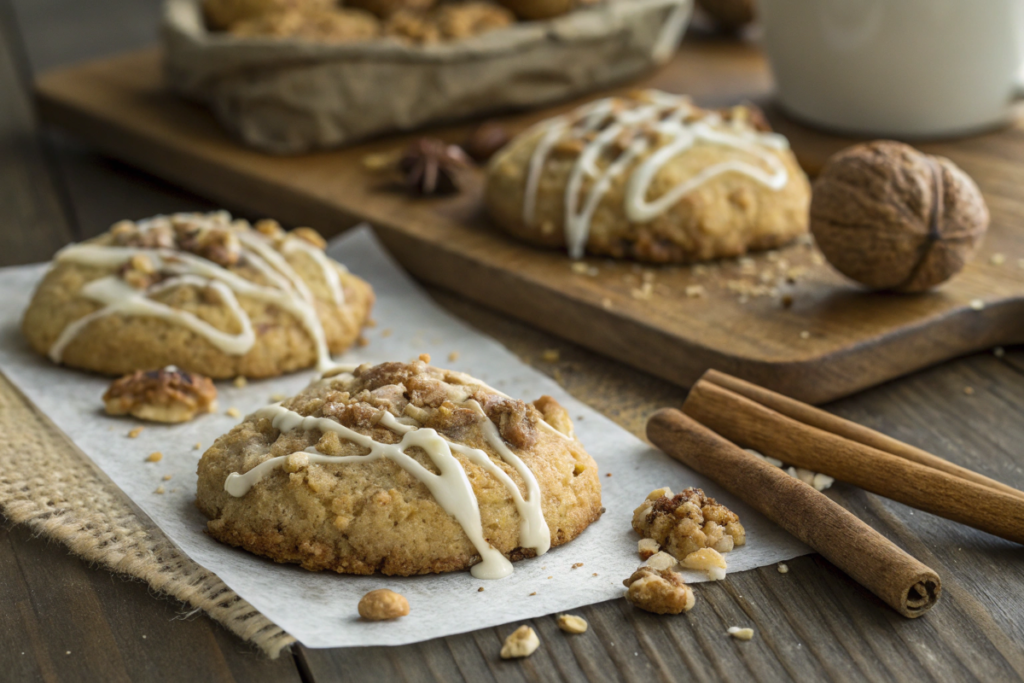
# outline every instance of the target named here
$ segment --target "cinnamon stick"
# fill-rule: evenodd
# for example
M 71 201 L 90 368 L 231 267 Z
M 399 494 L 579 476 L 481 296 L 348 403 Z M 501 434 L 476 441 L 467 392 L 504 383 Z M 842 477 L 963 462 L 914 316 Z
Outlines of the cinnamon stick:
M 912 618 L 920 616 L 934 606 L 941 594 L 941 581 L 936 573 L 901 549 L 834 501 L 777 468 L 759 459 L 677 410 L 664 408 L 653 415 L 647 423 L 647 438 L 669 455 L 715 481 L 815 550 L 902 615 Z
M 692 389 L 683 408 L 685 413 L 736 444 L 751 448 L 789 464 L 822 473 L 885 497 L 1018 543 L 1024 543 L 1024 499 L 894 455 L 798 421 L 715 384 L 701 379 Z
M 1024 499 L 1024 492 L 888 436 L 815 407 L 727 374 L 712 369 L 707 371 L 701 379 L 729 390 L 795 420 L 842 437 L 914 462 L 940 470 L 969 481 Z

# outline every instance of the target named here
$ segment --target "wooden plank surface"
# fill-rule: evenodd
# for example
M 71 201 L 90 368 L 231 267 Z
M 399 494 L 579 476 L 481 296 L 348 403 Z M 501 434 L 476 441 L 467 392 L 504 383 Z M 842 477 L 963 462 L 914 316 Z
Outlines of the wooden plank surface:
M 1016 263 L 1024 254 L 1024 168 L 1013 161 L 1024 158 L 1024 127 L 1019 126 L 969 140 L 925 146 L 962 164 L 977 180 L 989 201 L 994 223 L 981 253 L 959 278 L 938 292 L 914 297 L 864 293 L 815 260 L 817 254 L 807 245 L 781 250 L 781 261 L 808 270 L 796 283 L 780 285 L 795 303 L 785 309 L 774 296 L 742 298 L 729 287 L 739 280 L 754 285 L 763 274 L 784 281 L 775 261 L 759 255 L 749 273 L 736 261 L 725 262 L 703 275 L 688 267 L 644 268 L 655 277 L 653 297 L 636 299 L 642 278 L 637 265 L 590 258 L 598 273 L 595 278 L 573 272 L 564 254 L 520 244 L 498 233 L 481 210 L 482 173 L 476 173 L 460 197 L 426 200 L 409 198 L 360 164 L 366 154 L 401 149 L 411 136 L 399 136 L 345 150 L 287 158 L 273 157 L 244 149 L 227 136 L 204 108 L 178 99 L 163 88 L 158 53 L 150 49 L 43 75 L 37 89 L 42 116 L 111 154 L 219 202 L 333 233 L 360 219 L 370 219 L 396 257 L 419 278 L 687 387 L 707 367 L 716 367 L 812 402 L 824 402 L 967 352 L 1024 340 L 1024 272 Z M 671 64 L 638 84 L 693 94 L 700 103 L 719 105 L 745 99 L 763 100 L 770 86 L 764 61 L 756 47 L 740 42 L 690 40 Z M 828 154 L 849 141 L 812 132 L 776 116 L 776 121 L 808 168 L 819 168 Z M 562 108 L 503 118 L 509 129 L 518 130 Z M 433 132 L 450 141 L 464 140 L 472 125 L 448 126 Z M 684 290 L 695 283 L 706 287 L 705 297 L 688 299 Z M 1006 266 L 993 265 L 988 257 L 998 252 L 1006 257 Z M 982 313 L 970 305 L 979 298 L 988 304 Z
M 60 546 L 32 537 L 21 528 L 0 531 L 0 680 L 171 680 L 230 680 L 224 670 L 238 680 L 370 681 L 375 680 L 501 681 L 546 680 L 592 681 L 957 680 L 1024 680 L 1024 601 L 1020 597 L 1022 548 L 839 485 L 833 494 L 867 521 L 939 571 L 946 591 L 943 602 L 925 618 L 906 622 L 817 556 L 792 561 L 784 576 L 771 567 L 730 576 L 726 583 L 698 587 L 699 607 L 684 617 L 664 618 L 636 611 L 620 600 L 580 609 L 592 626 L 585 636 L 567 637 L 557 631 L 550 617 L 533 621 L 544 646 L 537 659 L 505 663 L 496 657 L 501 638 L 518 624 L 404 647 L 328 651 L 300 649 L 282 664 L 259 659 L 203 615 L 181 618 L 182 605 L 153 597 L 144 586 L 83 565 Z M 1024 439 L 1024 352 L 1010 349 L 1002 360 L 986 353 L 947 364 L 836 403 L 829 409 L 1017 486 L 1024 485 L 1019 445 Z M 568 390 L 635 433 L 641 433 L 645 417 L 657 407 L 680 404 L 685 394 L 679 388 L 446 293 L 431 290 L 443 306 L 498 339 L 541 371 L 559 378 Z M 134 217 L 204 202 L 102 159 L 83 148 L 59 146 L 57 178 L 45 182 L 79 186 L 80 192 L 67 191 L 74 214 L 89 217 L 85 234 L 101 229 L 105 216 L 129 209 Z M 31 248 L 32 216 L 7 212 L 5 227 Z M 748 644 L 728 639 L 723 630 L 733 624 L 754 626 L 758 635 Z M 110 21 L 105 34 L 88 36 L 86 41 L 119 50 L 117 25 Z M 32 251 L 2 250 L 0 266 L 33 260 Z M 98 653 L 77 660 L 78 642 L 94 642 Z M 559 349 L 558 363 L 541 361 L 543 349 Z M 70 657 L 60 650 L 64 637 L 77 644 Z M 125 205 L 131 195 L 149 198 Z M 684 481 L 651 483 L 682 486 Z

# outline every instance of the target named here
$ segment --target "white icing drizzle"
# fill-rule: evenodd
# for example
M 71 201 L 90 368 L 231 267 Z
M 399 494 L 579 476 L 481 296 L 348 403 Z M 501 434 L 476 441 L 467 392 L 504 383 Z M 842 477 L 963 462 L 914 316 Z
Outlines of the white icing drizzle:
M 519 546 L 533 548 L 539 556 L 550 548 L 550 531 L 543 516 L 541 491 L 535 476 L 525 464 L 505 443 L 478 403 L 472 400 L 465 403 L 478 413 L 486 441 L 522 478 L 526 486 L 526 497 L 511 478 L 482 450 L 446 440 L 435 430 L 408 423 L 387 411 L 383 412 L 379 424 L 403 436 L 398 444 L 384 444 L 328 418 L 305 416 L 276 404 L 257 411 L 254 416 L 271 419 L 273 426 L 284 432 L 297 429 L 329 431 L 369 451 L 366 455 L 348 456 L 331 456 L 322 454 L 313 447 L 306 449 L 310 462 L 324 464 L 362 463 L 382 458 L 390 459 L 426 485 L 440 506 L 457 520 L 483 561 L 471 567 L 473 576 L 482 579 L 500 579 L 513 572 L 508 559 L 488 543 L 484 535 L 477 499 L 467 475 L 453 453 L 458 453 L 496 478 L 508 489 L 521 519 Z M 229 474 L 224 485 L 225 491 L 235 497 L 244 496 L 257 482 L 284 463 L 289 456 L 278 456 L 267 460 L 246 472 Z M 441 474 L 434 474 L 404 452 L 411 447 L 419 447 L 426 453 Z
M 545 164 L 553 149 L 562 139 L 581 140 L 584 145 L 569 174 L 564 199 L 565 237 L 570 256 L 575 259 L 582 258 L 588 240 L 593 216 L 615 179 L 633 167 L 625 186 L 624 214 L 633 223 L 650 222 L 667 211 L 683 197 L 714 177 L 731 172 L 742 174 L 774 191 L 781 191 L 790 180 L 785 164 L 771 151 L 786 149 L 789 143 L 780 135 L 730 127 L 716 112 L 688 121 L 696 111 L 687 98 L 649 89 L 644 94 L 648 102 L 638 102 L 626 107 L 623 101 L 610 98 L 596 101 L 567 116 L 556 117 L 539 125 L 543 131 L 530 159 L 524 195 L 523 220 L 528 225 L 535 223 L 537 195 Z M 698 142 L 734 148 L 749 154 L 766 167 L 734 159 L 711 165 L 651 201 L 648 197 L 653 181 L 668 162 L 690 149 Z M 618 137 L 645 126 L 658 140 L 669 140 L 636 165 L 636 160 L 651 149 L 651 143 L 646 135 L 636 136 L 604 170 L 597 163 Z M 584 184 L 588 180 L 589 188 L 584 194 Z
M 313 340 L 317 356 L 317 370 L 324 373 L 333 367 L 323 327 L 316 311 L 315 298 L 304 281 L 281 254 L 261 234 L 247 230 L 232 230 L 242 245 L 243 258 L 264 276 L 273 286 L 264 286 L 248 280 L 213 262 L 190 253 L 176 250 L 83 244 L 68 246 L 57 253 L 56 260 L 112 269 L 119 268 L 137 255 L 147 255 L 158 271 L 171 277 L 144 290 L 136 290 L 115 275 L 88 282 L 81 290 L 80 295 L 104 305 L 100 309 L 69 324 L 50 348 L 49 357 L 59 363 L 66 347 L 86 327 L 97 319 L 114 314 L 157 317 L 179 323 L 205 338 L 223 353 L 241 356 L 251 350 L 256 340 L 249 317 L 239 303 L 236 294 L 275 305 L 295 317 Z M 170 288 L 185 285 L 201 288 L 209 287 L 218 293 L 242 328 L 240 333 L 233 335 L 217 329 L 190 313 L 154 301 L 150 297 Z M 331 261 L 315 247 L 293 246 L 312 255 L 321 268 L 337 305 L 345 303 L 338 272 Z M 136 223 L 141 231 L 149 230 L 167 218 L 159 217 Z M 209 217 L 184 216 L 188 220 L 227 223 L 226 219 L 213 215 Z M 295 238 L 285 239 L 285 245 L 302 242 Z
M 335 304 L 340 307 L 345 304 L 345 297 L 338 269 L 347 272 L 344 266 L 333 261 L 320 249 L 300 238 L 290 238 L 285 241 L 282 248 L 284 254 L 297 251 L 305 253 L 310 257 L 320 266 L 322 274 L 330 290 Z

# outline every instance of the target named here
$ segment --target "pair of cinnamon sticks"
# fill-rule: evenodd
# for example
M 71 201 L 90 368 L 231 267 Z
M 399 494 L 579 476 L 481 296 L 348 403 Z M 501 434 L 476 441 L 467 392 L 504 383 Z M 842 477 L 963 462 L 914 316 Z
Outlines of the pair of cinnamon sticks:
M 647 427 L 648 438 L 663 451 L 720 484 L 825 557 L 906 617 L 918 617 L 933 606 L 942 592 L 938 575 L 825 495 L 742 449 L 750 448 L 791 465 L 819 472 L 878 494 L 1019 543 L 1024 543 L 1024 493 L 862 426 L 742 380 L 711 369 L 693 387 L 682 410 L 663 409 L 650 418 Z

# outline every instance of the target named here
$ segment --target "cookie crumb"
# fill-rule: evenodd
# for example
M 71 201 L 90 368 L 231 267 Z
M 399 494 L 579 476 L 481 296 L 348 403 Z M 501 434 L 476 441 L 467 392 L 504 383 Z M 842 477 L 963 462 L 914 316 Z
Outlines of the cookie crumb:
M 229 407 L 226 412 L 226 415 L 235 418 L 241 417 L 241 411 L 236 407 Z
M 537 594 L 536 590 L 535 592 L 530 593 L 529 596 L 536 596 Z
M 146 461 L 151 463 L 155 463 L 161 461 L 163 457 L 163 453 L 158 451 L 152 453 L 147 456 Z
M 999 266 L 1004 264 L 1006 260 L 1005 254 L 1000 253 L 993 253 L 990 258 L 990 264 Z
M 964 394 L 968 396 L 972 396 L 976 393 L 975 392 L 974 388 L 970 386 L 966 386 L 963 390 Z
M 243 388 L 247 386 L 248 382 L 246 376 L 237 376 L 233 381 L 233 385 L 238 388 Z
M 460 352 L 456 351 L 453 351 L 448 354 L 448 361 L 450 362 L 454 362 L 458 360 L 460 356 Z
M 155 489 L 155 493 L 158 494 L 164 494 L 165 490 L 164 486 L 160 485 Z
M 162 478 L 163 481 L 169 481 L 172 479 L 173 475 L 169 474 L 165 474 Z
M 271 395 L 270 400 L 275 403 L 279 403 L 287 399 L 287 395 L 280 393 L 276 393 Z
M 688 298 L 702 298 L 705 296 L 706 292 L 705 288 L 701 285 L 690 285 L 685 288 L 685 293 Z
M 537 650 L 540 644 L 539 638 L 533 629 L 526 625 L 522 625 L 509 635 L 505 640 L 500 652 L 501 659 L 522 658 L 530 656 Z
M 356 346 L 362 348 L 368 346 L 369 342 L 368 338 L 361 334 L 356 338 Z
M 752 639 L 754 635 L 754 632 L 752 628 L 742 628 L 734 626 L 728 629 L 728 634 L 738 640 L 748 641 Z
M 369 592 L 362 597 L 357 606 L 359 615 L 364 619 L 371 621 L 378 621 L 395 619 L 409 614 L 409 603 L 405 597 L 388 589 L 378 589 Z
M 782 296 L 780 300 L 781 305 L 784 309 L 788 309 L 793 306 L 794 300 L 792 296 L 787 294 Z
M 592 576 L 597 577 L 598 575 L 597 571 L 596 573 L 595 571 L 592 575 Z
M 786 574 L 789 572 L 789 568 L 787 564 L 783 563 L 779 563 L 777 566 L 777 571 L 781 574 Z
M 197 450 L 197 451 L 202 449 L 202 445 L 201 442 L 196 442 L 193 447 L 193 450 Z
M 609 477 L 611 477 L 613 473 L 609 472 L 604 476 Z
M 973 310 L 978 311 L 984 310 L 986 306 L 985 302 L 980 299 L 975 299 L 970 302 L 970 306 Z
M 128 438 L 136 438 L 144 431 L 145 427 L 140 426 L 132 429 L 127 434 Z
M 481 586 L 481 587 L 478 588 L 477 592 L 484 592 L 485 588 Z
M 390 328 L 388 329 L 382 330 L 381 334 L 379 335 L 383 338 L 386 338 L 391 336 L 393 332 Z
M 602 308 L 606 310 L 611 310 L 613 305 L 611 299 L 607 297 L 601 299 L 601 304 Z
M 424 353 L 420 353 L 417 359 L 427 364 L 431 363 L 431 358 L 430 354 Z
M 559 628 L 564 632 L 572 634 L 581 634 L 586 632 L 588 628 L 588 623 L 581 617 L 573 615 L 563 614 L 557 617 L 556 622 Z
M 555 349 L 546 349 L 542 351 L 541 357 L 543 361 L 550 363 L 554 363 L 560 361 L 560 354 L 559 350 Z
M 810 331 L 805 330 L 800 332 L 800 338 L 804 340 L 810 339 L 811 335 Z
M 584 566 L 584 562 L 576 562 L 578 563 L 574 563 L 571 567 L 571 569 L 577 569 Z

